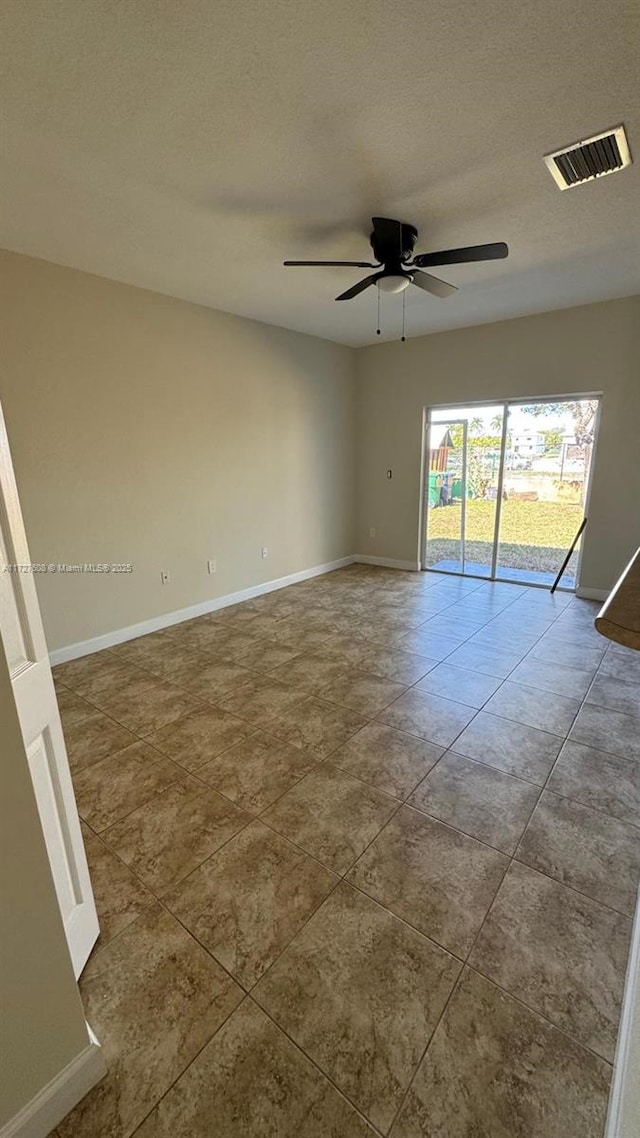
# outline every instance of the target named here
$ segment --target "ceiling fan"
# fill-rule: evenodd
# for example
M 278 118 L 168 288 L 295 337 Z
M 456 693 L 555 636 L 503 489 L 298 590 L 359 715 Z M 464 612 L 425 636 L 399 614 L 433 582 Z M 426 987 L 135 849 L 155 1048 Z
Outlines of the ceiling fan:
M 419 233 L 414 226 L 388 218 L 374 217 L 370 243 L 377 263 L 346 261 L 285 261 L 284 266 L 339 266 L 381 269 L 366 277 L 335 298 L 338 302 L 351 299 L 369 287 L 375 285 L 383 292 L 399 293 L 412 284 L 436 296 L 443 298 L 457 292 L 457 287 L 421 270 L 427 267 L 507 258 L 508 246 L 503 242 L 466 247 L 451 250 L 413 255 L 414 246 Z

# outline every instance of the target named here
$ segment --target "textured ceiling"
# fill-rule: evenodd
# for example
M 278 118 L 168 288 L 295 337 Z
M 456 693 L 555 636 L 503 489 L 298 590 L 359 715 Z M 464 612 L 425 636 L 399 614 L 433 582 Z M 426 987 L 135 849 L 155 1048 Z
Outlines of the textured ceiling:
M 420 229 L 419 250 L 506 239 L 512 251 L 507 261 L 441 270 L 461 291 L 444 301 L 410 288 L 407 303 L 408 334 L 412 335 L 640 292 L 640 123 L 639 24 L 636 0 L 536 0 L 528 5 L 500 0 L 237 0 L 5 0 L 0 18 L 1 62 L 0 96 L 4 158 L 0 244 L 5 247 L 258 319 L 356 345 L 375 341 L 376 289 L 342 305 L 332 298 L 360 277 L 359 269 L 282 269 L 282 258 L 369 259 L 369 217 L 377 213 L 411 222 Z M 544 153 L 624 121 L 639 164 L 618 174 L 561 194 L 541 160 Z M 399 335 L 402 299 L 382 297 L 383 339 Z

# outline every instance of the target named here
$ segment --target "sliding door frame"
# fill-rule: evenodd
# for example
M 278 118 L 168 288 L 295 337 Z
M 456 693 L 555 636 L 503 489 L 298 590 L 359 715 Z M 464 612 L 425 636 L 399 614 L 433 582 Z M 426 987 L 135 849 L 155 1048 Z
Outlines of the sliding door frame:
M 429 508 L 425 496 L 428 492 L 429 458 L 429 436 L 433 411 L 449 411 L 454 415 L 457 408 L 490 407 L 503 407 L 503 417 L 492 557 L 489 577 L 464 572 L 464 513 L 462 519 L 462 574 L 452 570 L 432 570 L 444 575 L 465 576 L 484 581 L 522 584 L 522 582 L 503 577 L 497 577 L 500 529 L 506 459 L 506 445 L 509 412 L 511 407 L 550 403 L 575 402 L 586 400 L 598 400 L 594 423 L 593 440 L 586 490 L 584 497 L 583 516 L 588 516 L 593 474 L 599 435 L 603 392 L 585 392 L 551 396 L 472 400 L 462 402 L 426 405 L 423 409 L 423 460 L 421 466 L 420 509 L 421 528 L 420 545 L 420 569 L 424 571 L 431 570 L 426 564 Z M 558 585 L 561 591 L 576 592 L 579 586 L 583 548 L 581 541 L 576 572 L 576 584 L 574 588 Z M 531 581 L 526 587 L 548 589 L 547 585 Z M 466 471 L 466 433 L 465 429 L 464 462 Z M 463 504 L 466 499 L 466 477 L 464 487 Z M 453 418 L 446 422 L 459 422 Z

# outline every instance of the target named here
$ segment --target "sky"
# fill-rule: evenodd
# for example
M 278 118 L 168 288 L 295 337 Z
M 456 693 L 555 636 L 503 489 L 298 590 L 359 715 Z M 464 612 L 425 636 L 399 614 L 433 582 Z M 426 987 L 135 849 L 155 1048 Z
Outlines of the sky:
M 573 434 L 573 419 L 570 413 L 536 417 L 526 413 L 518 406 L 512 405 L 509 410 L 509 427 L 511 431 L 517 433 L 530 430 L 538 426 L 540 430 L 547 429 L 560 429 L 565 434 Z M 431 411 L 432 422 L 442 422 L 459 419 L 483 418 L 484 427 L 474 434 L 495 434 L 495 428 L 491 426 L 492 419 L 498 414 L 502 414 L 503 408 L 502 404 L 493 405 L 464 407 L 438 408 Z

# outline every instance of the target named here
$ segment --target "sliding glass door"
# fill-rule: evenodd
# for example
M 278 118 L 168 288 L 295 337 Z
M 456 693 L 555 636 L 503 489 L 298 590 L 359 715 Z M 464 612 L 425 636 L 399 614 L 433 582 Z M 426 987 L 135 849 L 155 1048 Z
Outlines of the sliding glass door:
M 570 400 L 520 401 L 501 404 L 431 408 L 428 414 L 424 490 L 424 518 L 423 567 L 437 571 L 551 586 L 581 523 L 584 512 L 598 416 L 598 398 Z M 564 588 L 575 587 L 579 545 L 573 554 L 561 583 Z

